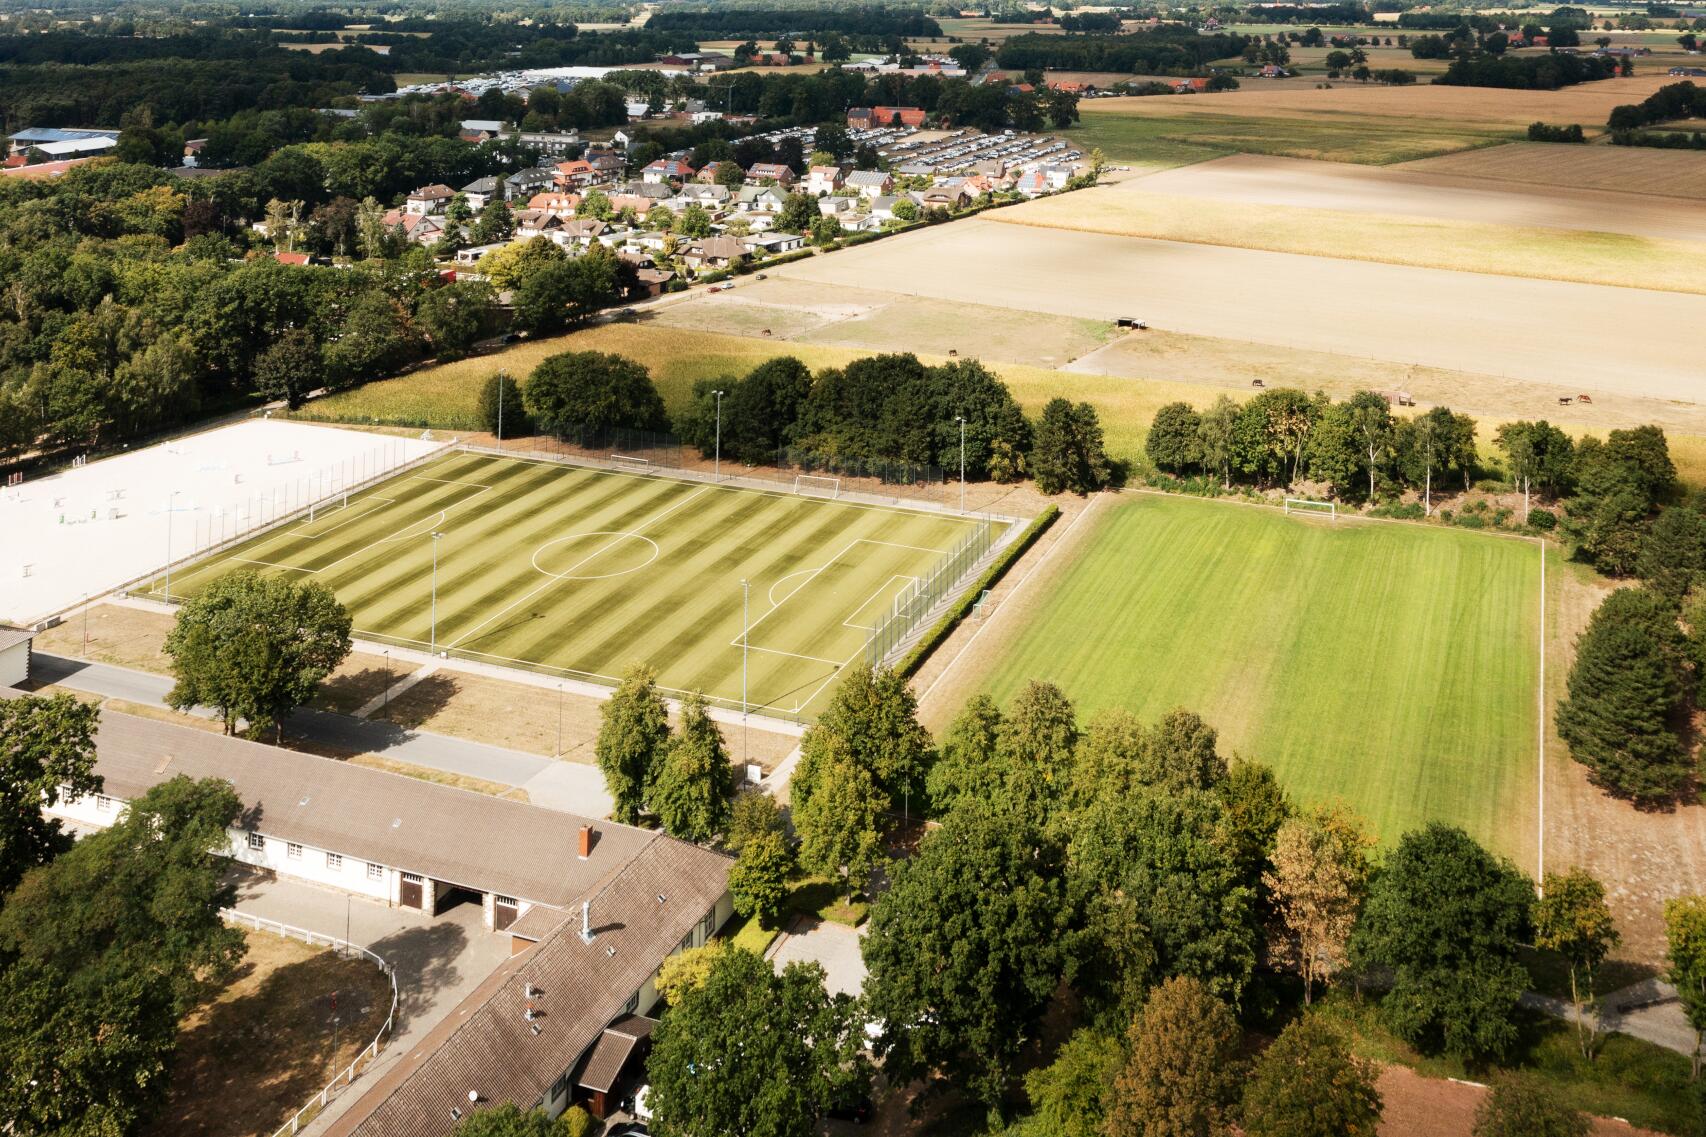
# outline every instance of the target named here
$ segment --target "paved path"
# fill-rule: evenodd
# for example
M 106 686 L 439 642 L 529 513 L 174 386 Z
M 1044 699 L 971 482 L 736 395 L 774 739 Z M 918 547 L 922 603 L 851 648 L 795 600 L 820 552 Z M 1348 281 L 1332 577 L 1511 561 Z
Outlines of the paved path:
M 238 868 L 233 874 L 239 889 L 238 910 L 337 938 L 362 944 L 396 966 L 399 997 L 399 1017 L 395 1031 L 378 1059 L 355 1083 L 355 1093 L 345 1089 L 303 1133 L 320 1133 L 359 1097 L 359 1091 L 408 1051 L 447 1015 L 509 955 L 509 937 L 484 930 L 479 905 L 465 902 L 437 917 L 365 899 L 340 891 Z
M 862 956 L 861 945 L 863 928 L 857 929 L 831 921 L 800 916 L 794 919 L 789 928 L 780 935 L 766 955 L 779 973 L 789 962 L 818 962 L 825 970 L 825 986 L 832 994 L 843 993 L 856 997 L 860 995 L 867 972 Z
M 1601 1027 L 1604 1031 L 1621 1033 L 1685 1055 L 1693 1055 L 1696 1043 L 1695 1034 L 1676 998 L 1675 987 L 1656 979 L 1649 979 L 1604 996 Z M 1576 1009 L 1566 1000 L 1530 992 L 1523 996 L 1523 1004 L 1569 1022 L 1576 1022 Z
M 369 753 L 414 765 L 526 789 L 535 804 L 597 818 L 607 816 L 613 806 L 596 766 L 562 761 L 474 741 L 403 728 L 389 723 L 312 709 L 300 709 L 286 720 L 287 730 L 300 737 L 354 753 Z M 37 652 L 32 659 L 34 678 L 100 696 L 162 707 L 173 682 L 170 678 L 130 669 Z M 214 711 L 198 706 L 191 712 L 212 719 Z

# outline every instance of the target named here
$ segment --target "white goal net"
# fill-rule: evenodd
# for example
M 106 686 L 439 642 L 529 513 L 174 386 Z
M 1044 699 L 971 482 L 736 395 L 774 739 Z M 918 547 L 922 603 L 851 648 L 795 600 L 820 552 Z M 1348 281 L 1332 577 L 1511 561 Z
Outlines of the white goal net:
M 1287 514 L 1308 514 L 1319 515 L 1324 514 L 1331 520 L 1336 520 L 1336 504 L 1329 501 L 1317 501 L 1305 499 L 1285 498 L 1284 509 Z
M 609 458 L 615 468 L 640 473 L 651 473 L 653 466 L 652 460 L 645 458 L 612 453 Z
M 839 478 L 809 475 L 798 475 L 795 480 L 794 491 L 798 496 L 808 494 L 838 499 L 840 485 Z

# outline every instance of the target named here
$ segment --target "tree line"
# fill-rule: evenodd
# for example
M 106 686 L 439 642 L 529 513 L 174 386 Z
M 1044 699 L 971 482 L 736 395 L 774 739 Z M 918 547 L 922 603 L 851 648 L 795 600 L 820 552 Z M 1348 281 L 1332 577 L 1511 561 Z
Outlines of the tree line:
M 1543 56 L 1519 57 L 1484 54 L 1454 59 L 1445 72 L 1433 80 L 1438 84 L 1483 87 L 1552 90 L 1565 86 L 1617 77 L 1621 69 L 1630 69 L 1629 61 L 1608 57 L 1550 52 Z
M 1569 973 L 1579 1012 L 1577 1046 L 1591 1058 L 1602 1039 L 1595 1009 L 1599 966 L 1618 940 L 1600 883 L 1581 869 L 1548 875 L 1541 901 L 1528 877 L 1457 829 L 1437 824 L 1404 835 L 1384 857 L 1359 819 L 1341 807 L 1299 807 L 1264 765 L 1222 755 L 1213 727 L 1183 710 L 1149 724 L 1114 708 L 1083 722 L 1058 688 L 1033 682 L 1003 708 L 982 695 L 964 706 L 938 744 L 920 725 L 906 681 L 886 671 L 851 671 L 805 739 L 791 787 L 792 841 L 763 794 L 740 795 L 727 823 L 739 847 L 732 881 L 738 911 L 769 924 L 778 918 L 796 873 L 828 875 L 854 896 L 884 875 L 862 946 L 868 974 L 860 1000 L 822 994 L 820 973 L 797 965 L 778 976 L 742 950 L 721 944 L 671 960 L 659 984 L 668 1004 L 647 1070 L 659 1126 L 698 1132 L 810 1133 L 819 1116 L 866 1093 L 872 1071 L 858 1028 L 871 1023 L 871 1050 L 892 1085 L 926 1078 L 934 1095 L 951 1086 L 986 1112 L 991 1131 L 1004 1131 L 1021 1081 L 1030 1109 L 1012 1133 L 1221 1132 L 1234 1122 L 1253 1135 L 1373 1133 L 1381 1108 L 1372 1068 L 1352 1057 L 1339 1017 L 1314 1005 L 1352 986 L 1374 999 L 1381 1025 L 1424 1053 L 1495 1065 L 1520 1049 L 1520 996 L 1531 983 L 1518 949 L 1530 943 L 1557 954 Z M 1047 1016 L 1063 1015 L 1073 1032 L 1046 1066 L 1027 1062 Z M 910 856 L 890 859 L 903 812 L 936 819 Z M 1493 1115 L 1550 1096 L 1514 1080 L 1494 1093 Z M 836 1040 L 824 1055 L 791 1043 L 800 1036 Z M 1264 1048 L 1248 1044 L 1252 1027 L 1279 1039 Z M 723 1077 L 693 1077 L 714 1054 Z M 1691 975 L 1688 951 L 1677 948 L 1676 974 Z
M 1706 90 L 1687 80 L 1665 85 L 1638 104 L 1624 104 L 1613 108 L 1608 119 L 1608 127 L 1615 132 L 1633 131 L 1643 127 L 1671 120 L 1706 116 Z
M 1162 26 L 1130 35 L 1104 36 L 1067 36 L 1027 34 L 1006 38 L 996 51 L 996 63 L 1003 68 L 1024 71 L 1032 68 L 1162 74 L 1192 72 L 1217 59 L 1240 55 L 1248 42 L 1245 36 L 1228 33 L 1199 33 L 1193 28 L 1183 24 Z
M 876 6 L 759 8 L 718 7 L 702 10 L 672 9 L 654 13 L 647 23 L 647 28 L 691 34 L 699 39 L 714 40 L 755 37 L 770 38 L 785 35 L 801 37 L 833 32 L 856 36 L 898 36 L 908 39 L 936 38 L 944 35 L 939 24 L 920 9 Z
M 876 466 L 893 463 L 958 473 L 962 451 L 967 479 L 1013 482 L 1030 475 L 1045 493 L 1088 493 L 1110 484 L 1118 472 L 1105 454 L 1100 422 L 1092 406 L 1052 399 L 1034 422 L 1026 416 L 998 376 L 973 359 L 928 366 L 909 353 L 869 356 L 815 373 L 793 356 L 766 360 L 744 375 L 698 381 L 689 404 L 670 422 L 647 368 L 631 359 L 599 352 L 570 352 L 549 357 L 537 367 L 520 393 L 528 422 L 515 418 L 513 397 L 504 430 L 506 438 L 534 428 L 561 438 L 608 437 L 615 431 L 660 432 L 673 426 L 681 441 L 710 459 L 718 454 L 736 463 L 794 465 L 802 455 L 844 464 Z M 509 380 L 497 375 L 488 380 L 482 403 L 486 430 L 495 429 L 496 391 Z

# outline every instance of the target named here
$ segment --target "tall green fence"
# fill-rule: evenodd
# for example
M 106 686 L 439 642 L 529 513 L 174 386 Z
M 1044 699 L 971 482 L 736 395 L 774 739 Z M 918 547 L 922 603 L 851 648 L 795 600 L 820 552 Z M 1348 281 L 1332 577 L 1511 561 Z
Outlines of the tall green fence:
M 865 647 L 865 660 L 875 668 L 924 621 L 941 601 L 948 597 L 990 550 L 996 535 L 994 522 L 982 520 L 926 574 L 909 585 L 895 598 L 888 613 L 871 628 Z

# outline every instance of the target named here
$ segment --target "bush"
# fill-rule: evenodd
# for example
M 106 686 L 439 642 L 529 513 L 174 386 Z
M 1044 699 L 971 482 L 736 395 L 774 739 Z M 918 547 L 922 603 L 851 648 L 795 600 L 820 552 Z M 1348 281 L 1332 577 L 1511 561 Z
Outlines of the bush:
M 499 372 L 487 378 L 480 391 L 477 414 L 481 429 L 500 438 L 522 437 L 531 433 L 532 426 L 527 414 L 521 389 L 514 379 L 505 372 Z
M 1377 506 L 1369 511 L 1370 517 L 1406 520 L 1421 520 L 1427 515 L 1423 504 L 1414 502 L 1406 503 L 1394 502 Z
M 1482 512 L 1470 512 L 1466 510 L 1456 517 L 1454 523 L 1459 527 L 1475 530 L 1480 530 L 1487 527 L 1487 521 Z
M 1580 124 L 1573 124 L 1566 126 L 1553 126 L 1538 121 L 1528 126 L 1527 135 L 1528 141 L 1555 143 L 1582 143 L 1586 141 Z
M 1530 510 L 1528 516 L 1528 525 L 1532 528 L 1545 533 L 1554 530 L 1558 523 L 1557 515 L 1552 511 L 1545 508 L 1537 507 Z
M 526 410 L 540 429 L 560 436 L 578 428 L 598 433 L 618 429 L 657 431 L 668 427 L 664 405 L 645 366 L 616 354 L 590 352 L 565 352 L 544 359 L 534 371 L 523 394 Z

